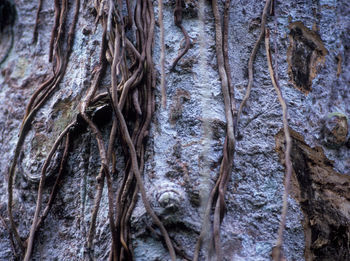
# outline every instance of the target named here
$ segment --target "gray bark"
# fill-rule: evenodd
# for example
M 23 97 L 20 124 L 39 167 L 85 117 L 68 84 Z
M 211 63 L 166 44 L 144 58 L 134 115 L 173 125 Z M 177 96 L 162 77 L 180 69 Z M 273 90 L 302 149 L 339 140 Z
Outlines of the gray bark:
M 349 260 L 350 247 L 350 144 L 348 131 L 350 111 L 350 38 L 350 3 L 345 0 L 333 1 L 276 1 L 275 16 L 269 16 L 267 25 L 271 31 L 271 47 L 281 88 L 288 107 L 289 125 L 293 132 L 292 164 L 294 168 L 283 247 L 286 260 Z M 204 32 L 198 17 L 198 1 L 184 0 L 183 23 L 191 38 L 191 48 L 173 71 L 166 70 L 167 108 L 161 108 L 159 27 L 156 26 L 153 57 L 157 72 L 156 105 L 145 153 L 144 181 L 149 201 L 171 236 L 191 258 L 201 228 L 203 213 L 208 195 L 215 183 L 219 171 L 226 130 L 226 122 L 215 50 L 215 25 L 210 3 L 204 0 Z M 232 173 L 226 195 L 226 213 L 221 226 L 221 237 L 225 260 L 270 260 L 272 248 L 275 244 L 282 206 L 284 168 L 283 155 L 282 111 L 269 75 L 264 44 L 262 42 L 254 64 L 254 80 L 252 92 L 240 120 Z M 92 73 L 98 61 L 102 29 L 95 21 L 93 1 L 82 1 L 73 49 L 65 76 L 54 93 L 35 116 L 30 130 L 26 136 L 15 175 L 14 192 L 14 217 L 22 237 L 27 238 L 34 213 L 41 167 L 57 136 L 79 114 L 78 106 L 92 80 Z M 9 55 L 0 66 L 0 146 L 2 154 L 0 161 L 0 214 L 8 225 L 7 212 L 7 187 L 9 166 L 12 160 L 25 107 L 31 95 L 52 72 L 52 66 L 48 61 L 49 42 L 54 19 L 53 2 L 44 0 L 38 30 L 38 40 L 33 44 L 32 38 L 37 1 L 15 0 L 17 16 L 13 26 L 14 44 L 10 49 L 11 25 L 6 25 L 0 33 L 0 60 L 9 50 Z M 32 258 L 46 260 L 78 260 L 86 258 L 86 241 L 96 189 L 100 162 L 96 140 L 87 128 L 74 136 L 62 185 L 51 211 L 36 237 Z M 232 80 L 237 106 L 243 100 L 247 83 L 247 65 L 251 50 L 260 32 L 260 20 L 265 1 L 232 1 L 230 11 L 229 38 L 229 52 Z M 169 260 L 167 248 L 146 228 L 153 223 L 139 198 L 131 219 L 134 260 Z M 173 23 L 174 1 L 164 0 L 164 16 L 166 69 L 184 46 L 183 33 Z M 94 256 L 98 261 L 108 258 L 111 241 L 109 226 L 107 189 L 105 188 L 98 216 L 94 244 Z M 13 260 L 9 230 L 0 222 L 0 260 Z M 102 108 L 95 115 L 107 143 L 111 123 L 111 112 Z M 63 145 L 49 168 L 49 177 L 44 193 L 44 202 L 48 198 L 63 150 Z M 118 177 L 113 177 L 115 191 L 123 175 L 124 160 L 121 146 L 117 150 Z M 207 255 L 204 243 L 200 261 Z M 110 85 L 109 75 L 101 85 Z M 157 2 L 153 1 L 157 20 Z

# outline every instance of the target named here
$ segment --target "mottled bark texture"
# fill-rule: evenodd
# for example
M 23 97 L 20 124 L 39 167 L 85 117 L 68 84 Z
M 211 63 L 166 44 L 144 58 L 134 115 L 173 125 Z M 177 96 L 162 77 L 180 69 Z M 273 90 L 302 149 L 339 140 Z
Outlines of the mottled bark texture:
M 0 180 L 0 260 L 207 260 L 350 260 L 350 141 L 349 137 L 350 97 L 350 5 L 348 1 L 264 1 L 120 0 L 62 0 L 46 1 L 2 0 L 0 6 Z

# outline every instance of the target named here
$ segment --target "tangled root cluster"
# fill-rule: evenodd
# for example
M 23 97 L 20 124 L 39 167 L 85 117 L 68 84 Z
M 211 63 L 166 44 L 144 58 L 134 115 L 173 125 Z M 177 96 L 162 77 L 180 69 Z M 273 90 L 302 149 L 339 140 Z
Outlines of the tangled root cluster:
M 146 211 L 161 232 L 161 237 L 169 252 L 171 259 L 176 260 L 176 253 L 185 259 L 189 259 L 179 247 L 173 244 L 166 229 L 151 207 L 147 199 L 142 176 L 144 165 L 145 142 L 155 107 L 154 94 L 156 79 L 152 55 L 155 25 L 153 0 L 136 0 L 135 5 L 126 0 L 109 1 L 95 0 L 96 22 L 102 24 L 103 32 L 101 41 L 99 63 L 85 97 L 81 101 L 79 114 L 76 119 L 67 126 L 57 138 L 42 168 L 38 192 L 36 208 L 29 234 L 25 241 L 21 238 L 13 217 L 13 180 L 17 163 L 25 137 L 37 112 L 57 88 L 65 74 L 74 41 L 74 36 L 80 8 L 80 0 L 75 0 L 73 19 L 67 27 L 69 0 L 54 0 L 55 16 L 50 42 L 49 59 L 53 68 L 53 75 L 38 87 L 30 99 L 26 109 L 12 163 L 9 173 L 8 186 L 8 212 L 12 234 L 16 238 L 17 257 L 27 260 L 31 258 L 35 235 L 46 217 L 55 199 L 66 163 L 70 146 L 72 133 L 82 120 L 86 123 L 97 141 L 101 165 L 97 180 L 97 186 L 86 246 L 89 258 L 93 259 L 92 252 L 95 233 L 96 221 L 105 182 L 108 190 L 109 222 L 112 239 L 110 254 L 110 260 L 133 260 L 133 254 L 130 231 L 130 218 L 140 193 Z M 214 240 L 209 253 L 214 253 L 219 261 L 223 259 L 220 238 L 220 226 L 225 214 L 225 193 L 232 170 L 236 138 L 240 115 L 249 96 L 253 81 L 253 63 L 261 41 L 265 36 L 269 67 L 272 81 L 282 105 L 288 147 L 288 131 L 286 117 L 286 107 L 276 79 L 273 70 L 268 41 L 269 34 L 265 32 L 265 25 L 271 1 L 267 0 L 263 11 L 260 36 L 252 51 L 248 66 L 249 78 L 246 96 L 237 110 L 231 80 L 228 56 L 228 31 L 230 0 L 225 0 L 222 25 L 217 1 L 213 0 L 212 5 L 215 21 L 217 58 L 227 121 L 226 136 L 223 151 L 223 157 L 217 181 L 209 196 L 202 227 L 194 252 L 194 260 L 198 260 L 202 243 L 208 236 L 208 230 L 212 231 Z M 107 104 L 113 109 L 112 126 L 109 132 L 109 141 L 106 147 L 101 131 L 89 113 L 95 105 L 100 103 Z M 50 196 L 42 212 L 43 191 L 48 167 L 59 146 L 64 140 L 64 152 L 60 164 L 58 174 Z M 112 177 L 115 173 L 115 147 L 116 141 L 122 146 L 125 157 L 125 174 L 117 191 L 113 191 Z M 177 0 L 174 9 L 174 23 L 182 30 L 186 42 L 185 47 L 173 62 L 170 69 L 174 69 L 178 62 L 190 47 L 190 39 L 182 24 L 182 9 L 183 1 Z M 162 1 L 159 0 L 159 22 L 161 34 L 161 46 L 162 102 L 165 106 L 164 30 L 162 19 Z M 281 258 L 280 250 L 282 242 L 282 235 L 285 219 L 286 206 L 285 202 L 277 249 L 276 260 Z M 101 88 L 100 83 L 110 66 L 110 86 Z M 37 12 L 37 17 L 32 40 L 37 39 L 39 16 L 42 4 L 40 0 Z M 290 176 L 289 153 L 287 148 L 286 163 Z M 210 217 L 213 208 L 213 224 L 210 226 Z

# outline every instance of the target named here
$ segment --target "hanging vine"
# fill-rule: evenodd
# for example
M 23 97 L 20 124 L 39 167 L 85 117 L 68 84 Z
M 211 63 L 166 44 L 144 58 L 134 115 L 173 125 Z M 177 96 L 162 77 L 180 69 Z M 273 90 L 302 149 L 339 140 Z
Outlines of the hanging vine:
M 24 256 L 24 260 L 30 260 L 35 239 L 35 235 L 48 213 L 53 203 L 67 158 L 70 141 L 70 133 L 75 131 L 84 120 L 97 140 L 101 164 L 101 168 L 97 178 L 97 193 L 95 198 L 87 240 L 87 251 L 92 259 L 93 241 L 95 234 L 96 222 L 105 180 L 107 184 L 109 211 L 109 222 L 112 238 L 110 256 L 111 260 L 133 260 L 129 224 L 132 211 L 135 206 L 139 191 L 146 210 L 155 224 L 159 228 L 172 260 L 175 260 L 175 250 L 166 229 L 153 210 L 147 199 L 142 177 L 144 162 L 144 142 L 148 135 L 148 131 L 154 109 L 154 101 L 155 75 L 152 55 L 155 21 L 152 0 L 145 1 L 137 0 L 134 11 L 128 1 L 109 1 L 107 11 L 103 7 L 104 1 L 96 2 L 97 19 L 103 27 L 99 64 L 89 88 L 79 107 L 80 109 L 77 119 L 68 125 L 56 140 L 43 166 L 39 186 L 36 208 L 29 236 L 25 244 L 21 239 L 14 220 L 12 206 L 13 196 L 13 178 L 19 155 L 23 145 L 24 138 L 31 127 L 31 123 L 36 113 L 57 88 L 65 73 L 74 38 L 74 32 L 79 13 L 80 1 L 76 0 L 75 13 L 66 41 L 66 45 L 62 46 L 66 26 L 68 0 L 55 1 L 55 17 L 50 44 L 49 57 L 50 62 L 53 56 L 53 75 L 34 92 L 27 106 L 13 160 L 9 173 L 8 192 L 8 212 L 11 225 L 11 229 Z M 93 121 L 89 113 L 96 103 L 108 103 L 114 110 L 108 146 L 105 147 L 100 129 Z M 65 139 L 66 143 L 57 178 L 46 206 L 41 215 L 42 196 L 45 183 L 47 168 L 61 143 Z M 125 174 L 117 192 L 113 191 L 112 185 L 114 172 L 114 147 L 117 140 L 123 145 L 125 156 Z M 104 91 L 100 89 L 100 82 L 104 76 L 107 65 L 111 67 L 111 86 Z M 125 33 L 129 30 L 136 41 L 127 38 Z M 37 12 L 37 23 L 38 25 L 41 5 L 41 0 Z M 122 12 L 124 3 L 127 9 L 126 15 Z M 180 248 L 176 247 L 176 252 L 183 253 Z M 37 24 L 34 31 L 34 39 L 37 32 Z M 127 121 L 131 123 L 132 129 L 127 126 Z M 107 60 L 108 54 L 111 59 Z
M 56 89 L 64 75 L 67 67 L 68 61 L 73 45 L 75 28 L 79 13 L 80 1 L 76 0 L 75 14 L 66 39 L 66 45 L 64 51 L 62 44 L 64 40 L 64 29 L 63 29 L 66 18 L 66 1 L 63 1 L 60 10 L 56 10 L 56 12 L 60 12 L 60 27 L 61 29 L 58 34 L 56 39 L 56 43 L 54 48 L 55 52 L 55 62 L 53 66 L 53 75 L 41 85 L 38 88 L 34 93 L 28 103 L 23 121 L 20 129 L 19 136 L 16 146 L 13 159 L 9 170 L 8 179 L 8 213 L 12 232 L 14 235 L 19 247 L 23 251 L 26 246 L 20 237 L 15 223 L 13 217 L 12 209 L 13 193 L 13 179 L 19 155 L 21 151 L 25 137 L 31 127 L 31 123 L 37 112 Z M 36 228 L 36 223 L 33 223 L 31 231 L 31 235 L 29 238 L 29 246 L 26 251 L 30 256 L 32 242 Z M 45 181 L 45 171 L 43 167 L 42 175 L 44 179 L 41 186 L 43 186 Z M 39 190 L 37 204 L 39 202 L 41 206 L 41 196 Z M 38 217 L 38 213 L 36 212 L 34 220 L 36 221 Z M 63 55 L 64 52 L 67 55 Z M 40 212 L 40 206 L 38 208 Z
M 225 194 L 228 182 L 231 174 L 234 161 L 235 145 L 239 127 L 239 121 L 244 107 L 250 95 L 251 90 L 253 86 L 253 66 L 256 55 L 261 43 L 265 35 L 265 44 L 267 56 L 267 62 L 271 79 L 281 105 L 283 114 L 283 123 L 286 140 L 286 151 L 285 155 L 286 163 L 285 191 L 283 197 L 283 206 L 277 241 L 276 245 L 273 250 L 273 259 L 277 261 L 282 260 L 283 256 L 282 252 L 283 234 L 286 220 L 287 206 L 287 200 L 289 192 L 289 186 L 292 169 L 290 158 L 291 144 L 291 139 L 289 134 L 287 116 L 287 107 L 277 80 L 272 64 L 272 59 L 269 46 L 269 31 L 265 27 L 268 14 L 274 15 L 274 1 L 266 0 L 264 8 L 262 13 L 260 33 L 251 53 L 248 64 L 248 84 L 245 95 L 239 107 L 238 112 L 236 110 L 234 91 L 231 81 L 230 70 L 228 56 L 228 32 L 230 0 L 226 0 L 224 5 L 223 22 L 222 26 L 217 0 L 212 0 L 212 7 L 215 20 L 216 50 L 218 68 L 221 81 L 222 92 L 224 97 L 224 104 L 226 120 L 226 136 L 223 151 L 223 158 L 221 162 L 219 175 L 215 184 L 209 195 L 201 230 L 194 252 L 194 261 L 198 260 L 201 246 L 205 238 L 214 238 L 213 243 L 209 245 L 208 256 L 213 255 L 213 247 L 215 251 L 215 256 L 217 260 L 223 260 L 223 256 L 220 237 L 220 226 L 224 217 L 225 211 Z M 213 206 L 214 208 L 212 228 L 210 224 L 210 216 Z M 208 231 L 212 231 L 212 236 L 208 236 Z
M 8 175 L 8 212 L 11 231 L 17 242 L 18 255 L 25 260 L 31 259 L 35 241 L 35 236 L 50 211 L 58 191 L 68 157 L 72 135 L 83 124 L 87 125 L 97 142 L 100 159 L 100 170 L 97 176 L 96 192 L 86 243 L 88 258 L 93 259 L 94 240 L 96 231 L 96 222 L 105 182 L 107 184 L 108 200 L 108 216 L 112 242 L 109 256 L 109 260 L 134 260 L 130 230 L 130 218 L 139 195 L 148 214 L 161 233 L 157 232 L 153 227 L 148 227 L 151 232 L 165 244 L 172 260 L 176 260 L 176 254 L 188 260 L 181 247 L 173 243 L 165 227 L 148 202 L 143 180 L 145 144 L 155 106 L 154 92 L 156 79 L 152 55 L 153 48 L 155 20 L 153 2 L 149 0 L 137 0 L 133 6 L 126 0 L 95 1 L 95 7 L 97 14 L 96 20 L 103 29 L 98 67 L 93 73 L 91 84 L 80 104 L 79 113 L 74 121 L 67 125 L 55 141 L 42 167 L 35 212 L 29 234 L 24 242 L 20 235 L 13 214 L 13 181 L 16 168 L 25 138 L 37 113 L 57 89 L 65 74 L 74 41 L 74 35 L 80 9 L 80 0 L 75 0 L 73 20 L 68 22 L 69 0 L 54 0 L 55 16 L 49 46 L 49 60 L 52 64 L 53 72 L 49 79 L 40 85 L 32 95 L 26 108 L 13 158 Z M 253 85 L 253 65 L 260 43 L 264 37 L 270 76 L 283 110 L 283 123 L 287 143 L 286 150 L 286 160 L 287 172 L 282 214 L 277 245 L 275 260 L 281 260 L 282 235 L 285 224 L 289 183 L 291 173 L 290 152 L 291 143 L 288 129 L 286 104 L 284 100 L 273 69 L 269 45 L 269 31 L 264 29 L 270 5 L 272 10 L 271 0 L 267 0 L 262 14 L 260 35 L 254 46 L 248 62 L 249 79 L 246 93 L 237 111 L 228 58 L 228 34 L 230 0 L 225 0 L 222 24 L 217 0 L 211 0 L 215 22 L 215 37 L 218 68 L 224 100 L 224 107 L 227 124 L 223 155 L 217 180 L 214 187 L 210 193 L 204 216 L 202 227 L 195 249 L 193 260 L 198 260 L 203 241 L 208 237 L 208 227 L 212 228 L 213 242 L 210 246 L 210 254 L 214 248 L 217 260 L 223 260 L 220 236 L 220 227 L 225 214 L 225 195 L 233 168 L 236 137 L 238 132 L 239 120 Z M 97 103 L 106 104 L 112 108 L 112 125 L 109 132 L 108 146 L 106 146 L 101 131 L 92 118 L 91 112 Z M 63 141 L 65 141 L 63 154 L 56 179 L 45 207 L 42 212 L 43 195 L 48 167 Z M 191 46 L 189 36 L 182 24 L 182 0 L 176 0 L 174 15 L 174 23 L 183 32 L 185 39 L 185 47 L 172 63 L 171 70 L 175 68 L 178 62 Z M 122 146 L 125 158 L 124 175 L 117 191 L 113 190 L 113 182 L 116 174 L 115 169 L 116 156 L 115 147 L 116 143 Z M 159 18 L 161 30 L 161 73 L 162 103 L 165 108 L 164 29 L 162 19 L 162 0 L 159 0 Z M 37 37 L 42 0 L 39 0 L 33 36 L 34 42 Z M 109 66 L 111 70 L 110 86 L 101 88 L 100 84 Z M 210 215 L 213 214 L 213 224 L 210 225 Z
M 179 61 L 188 51 L 190 47 L 190 43 L 191 44 L 189 36 L 186 30 L 182 24 L 182 14 L 183 10 L 182 5 L 183 0 L 176 0 L 176 4 L 174 10 L 174 22 L 176 26 L 180 28 L 185 38 L 185 46 L 184 48 L 178 55 L 174 60 L 170 68 L 170 71 L 174 70 L 176 66 Z
M 228 60 L 227 47 L 227 43 L 223 43 L 228 40 L 228 15 L 230 0 L 226 0 L 225 5 L 225 16 L 224 28 L 222 28 L 217 1 L 213 0 L 212 2 L 212 6 L 215 19 L 216 47 L 217 58 L 219 73 L 221 80 L 222 91 L 224 98 L 224 102 L 225 114 L 227 122 L 226 129 L 227 134 L 226 135 L 223 152 L 223 158 L 221 162 L 219 175 L 215 185 L 210 194 L 204 216 L 201 232 L 195 248 L 194 256 L 194 260 L 198 260 L 200 248 L 205 237 L 207 237 L 207 229 L 212 206 L 215 205 L 213 227 L 214 246 L 217 259 L 222 260 L 222 254 L 220 236 L 220 227 L 225 211 L 225 203 L 224 196 L 231 171 L 232 173 L 233 155 L 235 143 L 234 128 L 234 116 L 232 108 L 234 108 L 234 100 L 231 100 L 233 92 L 230 85 L 231 83 Z

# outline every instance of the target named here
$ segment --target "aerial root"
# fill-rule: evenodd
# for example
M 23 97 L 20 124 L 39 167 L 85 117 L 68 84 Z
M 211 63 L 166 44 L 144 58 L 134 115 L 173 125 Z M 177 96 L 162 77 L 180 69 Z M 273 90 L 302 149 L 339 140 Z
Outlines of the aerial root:
M 286 142 L 285 157 L 286 172 L 285 179 L 283 199 L 283 204 L 281 218 L 278 231 L 278 236 L 276 245 L 273 251 L 272 256 L 274 261 L 281 261 L 283 258 L 282 248 L 283 240 L 283 232 L 285 227 L 287 211 L 288 207 L 288 198 L 289 192 L 290 182 L 292 171 L 292 165 L 290 155 L 291 151 L 292 143 L 291 137 L 289 132 L 288 121 L 287 105 L 281 91 L 272 63 L 272 58 L 270 50 L 270 42 L 269 44 L 270 33 L 268 29 L 266 29 L 265 38 L 265 46 L 267 58 L 268 67 L 270 75 L 271 80 L 274 88 L 277 94 L 277 96 L 282 108 L 283 125 Z
M 176 26 L 180 28 L 185 38 L 185 47 L 175 59 L 172 64 L 170 68 L 170 71 L 174 70 L 176 66 L 179 61 L 188 51 L 190 47 L 190 43 L 191 44 L 189 36 L 182 24 L 182 0 L 176 0 L 176 5 L 174 11 L 174 22 Z

